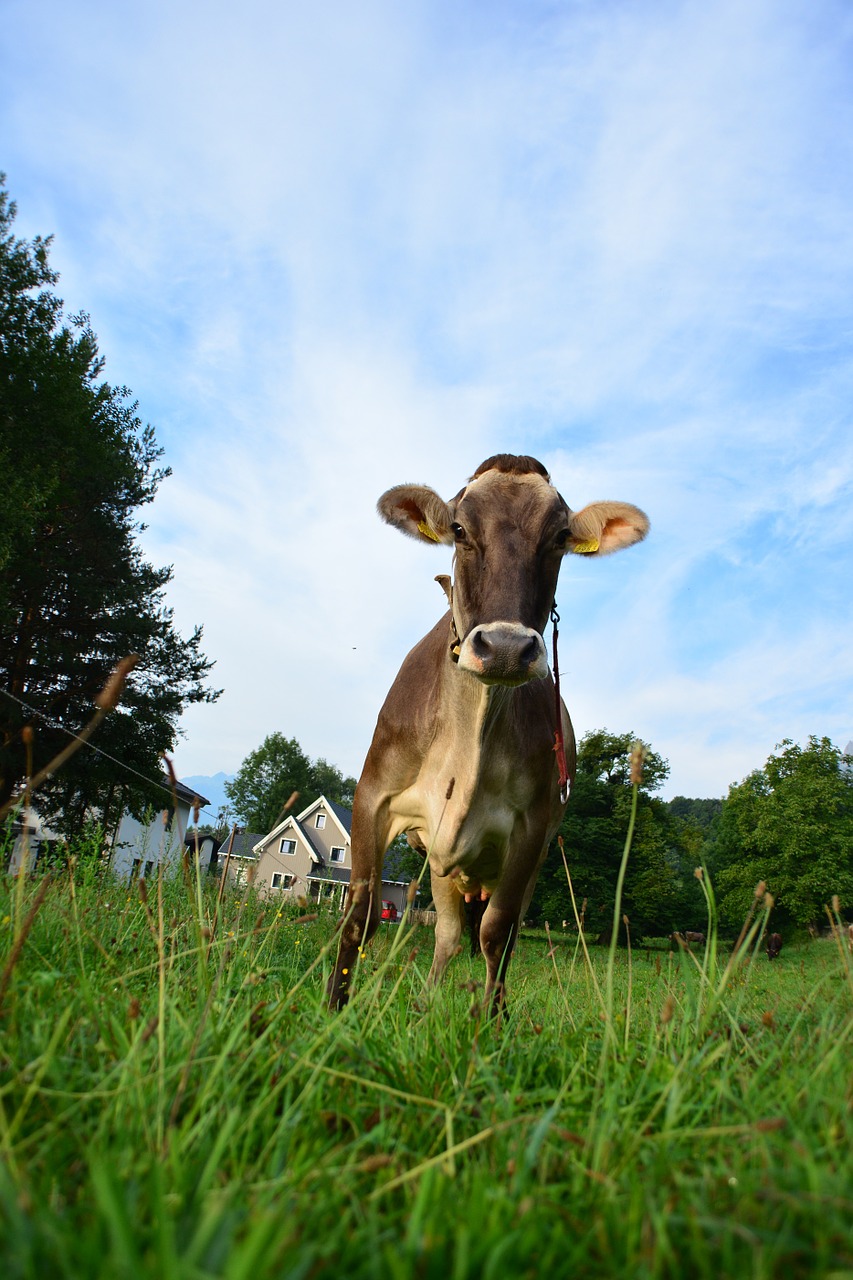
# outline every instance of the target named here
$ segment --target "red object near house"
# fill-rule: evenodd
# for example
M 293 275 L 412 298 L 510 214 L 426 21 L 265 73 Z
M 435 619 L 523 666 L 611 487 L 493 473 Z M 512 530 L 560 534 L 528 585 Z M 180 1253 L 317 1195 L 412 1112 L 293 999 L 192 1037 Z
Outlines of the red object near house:
M 398 912 L 397 908 L 393 902 L 386 900 L 382 900 L 381 919 L 387 921 L 396 921 L 398 918 Z

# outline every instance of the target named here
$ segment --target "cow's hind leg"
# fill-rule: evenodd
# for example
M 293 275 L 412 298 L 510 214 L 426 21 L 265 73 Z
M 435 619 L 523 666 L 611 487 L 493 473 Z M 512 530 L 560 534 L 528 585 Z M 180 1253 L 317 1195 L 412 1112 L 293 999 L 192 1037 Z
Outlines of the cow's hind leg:
M 464 901 L 464 910 L 466 923 L 470 933 L 470 953 L 473 958 L 479 955 L 481 950 L 480 939 L 480 926 L 487 904 L 487 899 L 479 895 L 466 895 Z
M 463 903 L 462 896 L 449 878 L 433 875 L 431 883 L 434 903 L 436 910 L 435 945 L 433 961 L 429 975 L 430 984 L 435 984 L 440 980 L 449 961 L 459 951 L 463 925 Z
M 518 911 L 499 907 L 493 897 L 489 903 L 480 926 L 480 945 L 487 964 L 487 979 L 484 1003 L 493 1015 L 505 1011 L 506 996 L 505 991 L 506 976 L 518 931 Z

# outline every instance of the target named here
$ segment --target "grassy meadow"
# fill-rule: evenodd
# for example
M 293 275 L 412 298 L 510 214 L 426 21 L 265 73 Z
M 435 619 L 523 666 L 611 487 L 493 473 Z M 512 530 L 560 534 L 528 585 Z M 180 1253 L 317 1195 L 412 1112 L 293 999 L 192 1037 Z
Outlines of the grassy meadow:
M 666 948 L 584 952 L 576 933 L 522 935 L 510 973 L 510 1013 L 499 1028 L 481 1014 L 483 962 L 460 954 L 438 992 L 424 986 L 433 943 L 430 929 L 385 925 L 360 964 L 356 997 L 340 1016 L 326 1013 L 322 988 L 333 956 L 335 919 L 255 895 L 186 878 L 129 890 L 81 863 L 57 878 L 0 882 L 0 1252 L 5 1280 L 39 1277 L 261 1280 L 266 1277 L 625 1277 L 853 1277 L 853 965 L 839 938 L 789 945 L 771 965 L 753 939 L 732 962 L 729 946 L 673 955 Z

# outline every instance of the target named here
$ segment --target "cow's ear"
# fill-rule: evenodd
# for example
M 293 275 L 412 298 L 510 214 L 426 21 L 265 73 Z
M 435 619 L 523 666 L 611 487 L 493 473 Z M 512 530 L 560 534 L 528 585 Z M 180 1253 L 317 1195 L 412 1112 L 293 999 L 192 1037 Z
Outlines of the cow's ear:
M 451 515 L 446 503 L 431 489 L 425 486 L 401 485 L 388 490 L 378 501 L 378 510 L 383 519 L 410 536 L 424 542 L 454 544 L 455 540 L 451 530 Z
M 580 511 L 571 513 L 569 520 L 570 536 L 566 544 L 567 551 L 587 555 L 606 555 L 627 547 L 643 539 L 649 530 L 649 520 L 643 512 L 633 505 L 619 502 L 603 501 L 588 505 Z

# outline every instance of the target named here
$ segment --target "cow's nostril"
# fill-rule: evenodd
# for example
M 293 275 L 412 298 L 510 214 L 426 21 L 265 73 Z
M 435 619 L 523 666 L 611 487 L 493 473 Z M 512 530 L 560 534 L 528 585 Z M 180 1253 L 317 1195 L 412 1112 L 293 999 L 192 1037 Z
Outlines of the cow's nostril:
M 521 652 L 520 658 L 522 666 L 530 666 L 537 659 L 539 652 L 539 637 L 535 635 L 530 637 L 527 643 L 523 648 Z
M 492 658 L 494 654 L 493 646 L 483 631 L 478 629 L 472 636 L 470 641 L 473 653 L 480 660 L 485 662 Z

